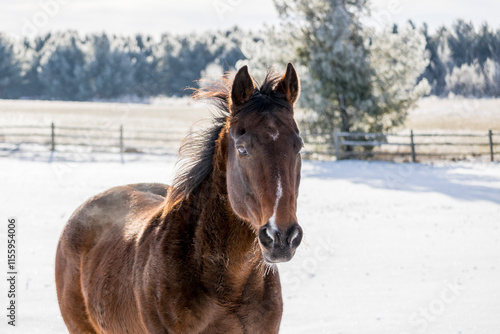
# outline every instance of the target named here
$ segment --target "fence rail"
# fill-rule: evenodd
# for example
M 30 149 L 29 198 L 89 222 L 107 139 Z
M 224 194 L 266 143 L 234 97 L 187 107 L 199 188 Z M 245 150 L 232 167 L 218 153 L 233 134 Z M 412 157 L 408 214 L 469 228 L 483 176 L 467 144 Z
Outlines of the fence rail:
M 122 153 L 128 151 L 138 151 L 167 149 L 176 150 L 179 142 L 186 133 L 177 131 L 139 128 L 126 128 L 122 125 L 113 127 L 60 126 L 56 126 L 55 122 L 48 125 L 0 125 L 0 143 L 13 144 L 35 144 L 48 146 L 51 151 L 56 151 L 58 147 L 65 146 L 84 146 L 94 148 L 106 148 L 110 149 L 114 148 Z M 163 146 L 152 146 L 151 143 L 156 143 Z M 34 131 L 36 130 L 47 130 L 45 131 Z
M 112 127 L 60 126 L 52 123 L 48 125 L 0 125 L 0 143 L 15 144 L 37 144 L 45 146 L 54 151 L 63 146 L 87 147 L 123 152 L 172 152 L 177 151 L 178 145 L 186 133 L 177 131 L 141 128 L 126 128 L 122 125 Z M 497 138 L 500 138 L 500 132 L 491 130 L 483 134 L 473 133 L 449 133 L 443 134 L 421 133 L 414 133 L 412 129 L 409 134 L 342 132 L 337 129 L 333 133 L 334 147 L 334 153 L 337 159 L 357 157 L 382 156 L 411 156 L 411 161 L 416 162 L 418 156 L 434 157 L 439 156 L 453 156 L 464 154 L 463 150 L 475 148 L 482 153 L 472 153 L 476 155 L 489 155 L 491 161 L 495 161 L 495 154 L 500 155 L 494 149 L 500 145 Z M 443 147 L 451 148 L 460 146 L 464 149 L 456 152 L 436 152 L 436 148 Z M 324 134 L 310 134 L 311 138 L 324 137 Z M 320 147 L 328 143 L 311 143 Z M 441 141 L 429 141 L 435 138 Z M 363 150 L 359 148 L 370 148 Z
M 489 130 L 484 134 L 445 134 L 415 133 L 411 129 L 409 135 L 376 133 L 362 133 L 358 132 L 354 133 L 346 132 L 342 132 L 337 129 L 334 132 L 334 145 L 335 155 L 337 159 L 349 157 L 377 155 L 395 155 L 402 156 L 406 155 L 411 156 L 412 162 L 417 162 L 417 156 L 446 156 L 457 155 L 457 153 L 445 152 L 423 152 L 418 150 L 418 147 L 433 146 L 451 146 L 474 147 L 488 147 L 488 152 L 482 153 L 474 153 L 478 155 L 489 154 L 491 162 L 495 161 L 495 146 L 499 146 L 500 142 L 494 142 L 494 136 L 500 136 L 500 132 Z M 381 147 L 386 146 L 408 147 L 410 151 L 404 152 L 387 152 L 355 151 L 351 147 Z M 419 141 L 418 138 L 433 138 L 438 138 L 483 138 L 484 142 L 461 142 L 453 141 L 437 142 Z M 389 142 L 388 137 L 408 138 L 409 142 Z M 352 140 L 360 137 L 362 140 Z

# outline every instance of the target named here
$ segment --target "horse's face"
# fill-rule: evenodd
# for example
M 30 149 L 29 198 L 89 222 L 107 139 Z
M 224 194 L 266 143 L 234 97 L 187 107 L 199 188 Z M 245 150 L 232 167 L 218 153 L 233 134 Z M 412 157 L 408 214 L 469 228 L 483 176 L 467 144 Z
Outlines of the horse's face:
M 235 213 L 249 222 L 258 232 L 258 240 L 265 260 L 269 263 L 286 262 L 292 258 L 302 239 L 302 230 L 297 221 L 296 210 L 301 167 L 300 151 L 302 144 L 297 125 L 293 117 L 293 106 L 298 97 L 300 89 L 299 79 L 293 66 L 289 63 L 286 73 L 274 89 L 264 96 L 256 89 L 246 67 L 240 69 L 234 80 L 231 96 L 232 100 L 228 144 L 227 184 L 230 203 Z

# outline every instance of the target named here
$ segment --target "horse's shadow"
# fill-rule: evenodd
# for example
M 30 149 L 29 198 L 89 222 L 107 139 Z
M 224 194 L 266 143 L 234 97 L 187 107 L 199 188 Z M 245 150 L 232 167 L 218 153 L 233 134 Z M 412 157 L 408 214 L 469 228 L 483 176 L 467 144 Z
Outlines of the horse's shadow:
M 426 164 L 379 162 L 349 161 L 341 161 L 339 162 L 307 162 L 301 174 L 305 178 L 318 178 L 341 179 L 356 183 L 365 184 L 374 188 L 391 189 L 398 191 L 425 192 L 437 192 L 456 199 L 468 201 L 487 201 L 500 204 L 500 173 L 490 173 L 493 168 L 500 168 L 499 163 L 493 163 L 489 165 L 479 163 L 474 167 L 469 163 L 434 165 Z

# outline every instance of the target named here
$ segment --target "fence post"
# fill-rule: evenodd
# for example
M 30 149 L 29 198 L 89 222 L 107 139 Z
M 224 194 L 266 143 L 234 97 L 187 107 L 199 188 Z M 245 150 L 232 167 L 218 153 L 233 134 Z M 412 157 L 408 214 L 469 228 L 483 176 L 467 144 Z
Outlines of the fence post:
M 493 141 L 493 134 L 491 128 L 488 132 L 489 140 L 490 154 L 491 162 L 494 162 L 494 158 Z
M 339 158 L 339 132 L 337 128 L 335 128 L 334 131 L 334 146 L 336 159 L 338 162 Z
M 51 124 L 51 151 L 55 151 L 55 125 L 53 121 Z
M 415 163 L 416 161 L 416 154 L 414 141 L 414 137 L 413 130 L 411 130 L 410 133 L 411 146 L 411 150 L 412 162 Z
M 119 142 L 120 148 L 120 153 L 123 153 L 124 151 L 123 133 L 123 125 L 120 125 L 120 144 Z

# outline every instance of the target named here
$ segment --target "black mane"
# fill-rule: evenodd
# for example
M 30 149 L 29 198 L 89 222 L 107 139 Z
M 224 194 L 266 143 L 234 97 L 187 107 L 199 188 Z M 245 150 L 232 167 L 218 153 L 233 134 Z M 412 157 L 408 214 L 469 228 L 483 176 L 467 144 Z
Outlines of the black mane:
M 251 99 L 241 108 L 230 112 L 232 79 L 227 75 L 217 82 L 213 82 L 208 86 L 195 90 L 192 98 L 200 100 L 206 100 L 215 107 L 216 111 L 212 119 L 212 125 L 204 130 L 188 135 L 183 141 L 179 150 L 179 157 L 177 173 L 174 179 L 168 201 L 171 206 L 187 197 L 213 172 L 213 158 L 215 151 L 216 140 L 230 117 L 239 117 L 254 112 L 272 112 L 275 106 L 288 109 L 292 108 L 283 94 L 275 89 L 282 76 L 270 70 L 259 88 L 255 89 Z

